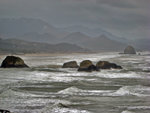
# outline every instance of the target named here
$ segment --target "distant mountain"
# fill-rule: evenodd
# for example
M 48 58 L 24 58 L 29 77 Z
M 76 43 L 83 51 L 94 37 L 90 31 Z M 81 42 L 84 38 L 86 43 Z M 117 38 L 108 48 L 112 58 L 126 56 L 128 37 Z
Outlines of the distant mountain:
M 127 40 L 125 38 L 116 36 L 109 32 L 104 30 L 101 28 L 93 28 L 93 29 L 80 25 L 76 25 L 78 26 L 71 26 L 63 28 L 62 30 L 64 30 L 64 31 L 73 33 L 76 32 L 80 32 L 90 37 L 97 37 L 101 35 L 104 35 L 108 37 L 113 40 L 115 40 L 119 42 L 127 42 Z
M 103 51 L 120 51 L 124 50 L 124 49 L 126 46 L 127 45 L 121 42 L 110 39 L 105 35 L 102 35 L 98 37 L 92 38 L 84 34 L 79 32 L 74 32 L 76 33 L 73 33 L 67 36 L 63 39 L 63 41 L 68 43 L 77 44 L 81 47 L 87 48 L 91 50 L 96 52 Z
M 72 33 L 63 38 L 62 42 L 65 42 L 75 44 L 81 45 L 82 43 L 90 39 L 90 37 L 85 35 L 86 34 L 84 34 L 80 32 L 76 32 Z
M 92 29 L 81 25 L 77 26 L 73 26 L 64 28 L 57 28 L 44 21 L 39 19 L 24 18 L 12 19 L 6 18 L 4 19 L 0 19 L 0 36 L 5 39 L 13 39 L 13 38 L 27 41 L 34 42 L 54 44 L 61 43 L 67 43 L 79 45 L 81 47 L 90 49 L 94 51 L 106 50 L 106 51 L 110 50 L 110 51 L 122 49 L 124 45 L 132 45 L 140 50 L 149 50 L 149 39 L 144 39 L 128 40 L 122 37 L 118 37 L 100 28 L 98 28 Z
M 126 46 L 126 44 L 113 40 L 110 39 L 104 35 L 101 35 L 101 36 L 94 38 L 91 39 L 84 42 L 85 43 L 81 44 L 85 46 L 82 46 L 90 49 L 94 51 L 122 51 Z
M 15 39 L 1 39 L 0 42 L 0 50 L 1 52 L 16 53 L 21 53 L 19 52 L 24 53 L 50 53 L 65 52 L 86 52 L 89 50 L 85 49 L 84 49 L 76 45 L 72 44 L 65 43 L 55 44 L 39 43 L 35 42 L 31 42 Z
M 23 35 L 18 37 L 19 38 L 15 37 L 16 39 L 20 39 L 28 41 L 35 42 L 49 43 L 53 44 L 58 42 L 59 38 L 58 40 L 57 37 L 49 33 L 45 33 L 41 34 L 36 32 L 31 32 L 27 33 Z

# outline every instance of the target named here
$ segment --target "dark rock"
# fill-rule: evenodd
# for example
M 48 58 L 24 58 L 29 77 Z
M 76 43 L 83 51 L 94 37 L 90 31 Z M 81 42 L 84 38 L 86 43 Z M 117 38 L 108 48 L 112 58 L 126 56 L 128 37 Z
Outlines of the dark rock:
M 71 62 L 67 62 L 63 64 L 62 68 L 78 68 L 79 67 L 76 61 L 69 61 Z
M 90 65 L 87 69 L 91 71 L 100 71 L 100 67 L 99 69 L 98 67 L 94 65 Z
M 23 68 L 28 67 L 21 58 L 14 56 L 7 56 L 4 60 L 1 65 L 2 68 Z
M 10 113 L 10 111 L 6 110 L 4 110 L 0 109 L 0 113 Z
M 80 67 L 78 68 L 87 68 L 92 65 L 93 65 L 92 61 L 88 60 L 85 60 L 80 63 Z
M 89 60 L 85 60 L 80 63 L 80 67 L 79 67 L 78 71 L 83 71 L 90 72 L 95 71 L 99 71 L 99 68 L 92 64 L 93 63 Z
M 85 68 L 79 68 L 78 71 L 80 71 L 91 72 L 94 71 L 100 71 L 100 69 L 94 65 L 90 65 L 89 67 Z
M 111 63 L 107 61 L 100 61 L 96 64 L 96 68 L 97 67 L 101 69 L 112 69 L 110 68 L 117 69 L 122 69 L 122 67 L 114 63 Z
M 125 48 L 124 53 L 125 54 L 136 54 L 136 53 L 135 49 L 131 46 L 129 46 Z

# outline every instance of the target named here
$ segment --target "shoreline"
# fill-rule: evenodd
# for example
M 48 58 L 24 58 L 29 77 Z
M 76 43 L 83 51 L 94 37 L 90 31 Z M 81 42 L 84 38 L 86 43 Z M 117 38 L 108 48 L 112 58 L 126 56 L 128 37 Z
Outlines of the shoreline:
M 95 54 L 100 52 L 88 52 L 90 53 L 87 52 L 83 53 L 85 52 L 78 53 L 74 52 L 76 53 L 33 53 L 19 54 L 14 54 L 6 53 L 2 53 L 1 52 L 0 57 L 9 56 L 58 56 L 71 55 L 75 55 L 88 54 Z

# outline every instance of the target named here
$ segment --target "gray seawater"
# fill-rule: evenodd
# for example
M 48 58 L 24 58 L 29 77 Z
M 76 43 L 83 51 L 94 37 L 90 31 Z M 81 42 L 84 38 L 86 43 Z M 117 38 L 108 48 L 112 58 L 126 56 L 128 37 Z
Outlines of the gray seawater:
M 25 56 L 22 57 L 25 61 L 31 68 L 29 69 L 0 69 L 0 109 L 5 109 L 9 110 L 13 113 L 150 113 L 150 53 L 146 52 L 139 55 L 120 55 L 116 53 L 85 54 L 75 55 L 72 54 L 61 56 Z M 75 60 L 79 62 L 87 59 L 91 60 L 95 63 L 100 60 L 107 60 L 119 64 L 124 68 L 121 70 L 101 70 L 101 72 L 94 72 L 90 73 L 86 72 L 77 72 L 77 69 L 50 68 L 50 65 L 62 65 L 65 61 Z M 4 58 L 5 57 L 0 57 L 0 63 Z

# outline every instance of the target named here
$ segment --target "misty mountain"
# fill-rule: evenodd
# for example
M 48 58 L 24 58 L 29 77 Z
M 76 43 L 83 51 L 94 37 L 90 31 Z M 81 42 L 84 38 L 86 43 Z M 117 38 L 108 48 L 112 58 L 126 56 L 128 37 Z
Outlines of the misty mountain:
M 149 50 L 149 45 L 150 44 L 146 43 L 150 41 L 148 39 L 144 39 L 128 40 L 122 37 L 118 37 L 100 28 L 94 28 L 92 29 L 81 25 L 79 26 L 74 26 L 63 28 L 57 28 L 44 21 L 39 19 L 24 18 L 12 19 L 6 18 L 4 19 L 0 19 L 0 36 L 3 38 L 7 39 L 11 39 L 13 38 L 27 41 L 34 42 L 54 44 L 59 43 L 67 43 L 79 45 L 80 47 L 87 48 L 94 51 L 98 51 L 102 50 L 111 51 L 115 50 L 115 51 L 124 48 L 121 46 L 128 45 L 132 45 L 139 49 L 140 50 Z M 102 34 L 104 37 L 106 38 L 102 38 Z
M 107 36 L 103 35 L 100 36 L 95 38 L 93 38 L 89 40 L 86 40 L 88 41 L 81 43 L 85 46 L 82 47 L 87 47 L 94 51 L 100 51 L 98 52 L 103 51 L 120 51 L 124 50 L 124 49 L 126 46 L 126 44 L 113 40 L 109 39 Z
M 64 38 L 63 41 L 69 43 L 76 44 L 82 47 L 87 48 L 93 51 L 121 51 L 125 48 L 126 44 L 122 43 L 121 42 L 110 39 L 105 35 L 101 35 L 98 37 L 92 38 L 84 34 L 79 32 L 74 32 L 76 33 L 72 33 Z
M 113 40 L 115 40 L 119 42 L 127 42 L 127 40 L 125 38 L 116 36 L 112 34 L 111 33 L 106 31 L 101 28 L 93 28 L 93 29 L 80 25 L 76 26 L 71 26 L 63 28 L 63 30 L 69 32 L 73 33 L 76 32 L 80 32 L 90 37 L 97 37 L 101 35 L 104 35 L 108 37 Z
M 80 32 L 76 32 L 72 33 L 63 38 L 63 40 L 61 41 L 69 43 L 76 44 L 80 45 L 84 42 L 91 39 L 90 37 Z
M 74 44 L 63 43 L 57 44 L 51 44 L 43 43 L 31 42 L 15 39 L 0 39 L 0 50 L 1 52 L 16 53 L 20 53 L 18 52 L 25 53 L 38 53 L 36 52 L 45 53 L 49 53 L 64 52 L 86 52 L 89 50 L 85 49 L 84 49 Z
M 19 38 L 15 37 L 15 38 L 24 40 L 34 42 L 50 43 L 53 44 L 58 42 L 58 41 L 57 37 L 49 33 L 45 33 L 41 34 L 36 32 L 31 32 L 27 33 L 23 35 L 18 37 Z

